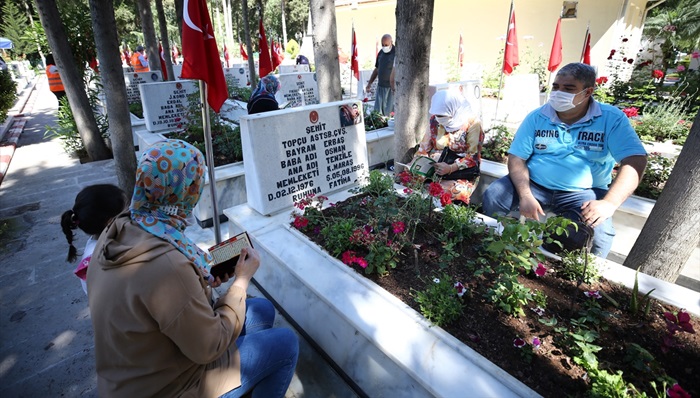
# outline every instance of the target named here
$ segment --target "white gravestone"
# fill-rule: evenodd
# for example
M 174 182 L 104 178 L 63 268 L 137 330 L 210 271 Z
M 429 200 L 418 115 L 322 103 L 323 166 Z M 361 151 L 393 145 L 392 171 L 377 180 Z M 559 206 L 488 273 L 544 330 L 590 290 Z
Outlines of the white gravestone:
M 176 80 L 184 80 L 181 78 L 182 68 L 183 68 L 182 64 L 178 65 L 172 65 L 173 69 L 173 72 Z
M 242 65 L 234 65 L 232 68 L 223 68 L 225 78 L 228 84 L 230 84 L 234 87 L 241 88 L 245 88 L 250 86 L 249 75 L 247 65 L 245 67 Z
M 136 103 L 141 100 L 138 86 L 141 84 L 146 83 L 162 82 L 162 76 L 160 71 L 147 71 L 149 72 L 133 73 L 125 73 L 124 76 L 127 92 L 128 103 Z
M 243 116 L 240 120 L 248 205 L 260 213 L 266 215 L 291 206 L 309 194 L 319 195 L 345 188 L 355 183 L 360 176 L 368 172 L 368 163 L 364 125 L 360 102 L 355 100 L 341 101 Z
M 539 78 L 537 74 L 524 74 L 518 75 L 505 76 L 502 105 L 499 109 L 499 114 L 496 119 L 514 123 L 522 121 L 526 115 L 540 106 L 540 99 Z
M 147 130 L 154 131 L 181 129 L 186 121 L 185 119 L 189 104 L 188 96 L 197 92 L 198 87 L 196 82 L 191 80 L 181 80 L 183 81 L 152 83 L 144 83 L 139 86 L 143 109 L 143 113 Z
M 134 72 L 134 68 L 131 66 L 122 66 L 123 72 L 124 73 L 132 73 Z
M 298 65 L 280 65 L 278 66 L 279 74 L 301 73 L 302 72 L 310 72 L 310 68 L 309 65 L 305 64 L 302 64 Z
M 375 98 L 377 88 L 378 80 L 376 78 L 370 87 L 370 92 L 365 92 L 365 90 L 367 83 L 371 77 L 373 70 L 361 70 L 360 73 L 359 90 L 358 88 L 357 98 L 363 101 L 365 97 L 372 102 Z
M 312 72 L 307 73 L 281 74 L 277 76 L 281 85 L 281 89 L 275 95 L 277 102 L 282 106 L 288 103 L 287 108 L 305 105 L 319 104 L 318 85 L 316 79 L 316 74 Z

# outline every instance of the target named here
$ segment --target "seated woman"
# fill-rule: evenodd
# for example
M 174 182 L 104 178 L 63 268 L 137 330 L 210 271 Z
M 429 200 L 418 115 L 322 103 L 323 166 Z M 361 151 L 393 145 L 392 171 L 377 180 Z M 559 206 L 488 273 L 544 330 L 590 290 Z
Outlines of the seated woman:
M 281 87 L 279 80 L 273 75 L 269 75 L 260 79 L 257 87 L 254 92 L 253 92 L 247 105 L 248 114 L 253 114 L 271 111 L 278 110 L 279 106 L 275 96 L 277 92 Z
M 471 195 L 478 183 L 481 152 L 484 136 L 481 123 L 472 111 L 468 101 L 460 91 L 450 89 L 436 92 L 431 101 L 430 114 L 430 129 L 421 142 L 415 156 L 428 156 L 437 162 L 433 165 L 436 171 L 433 179 L 438 181 L 446 192 L 451 194 L 452 201 L 459 201 L 469 205 Z
M 284 397 L 295 370 L 298 354 L 298 342 L 295 333 L 286 328 L 272 328 L 275 312 L 271 302 L 261 298 L 246 299 L 246 292 L 252 277 L 260 265 L 260 255 L 252 248 L 243 249 L 234 271 L 235 279 L 227 291 L 212 305 L 212 290 L 208 282 L 210 257 L 185 235 L 185 220 L 199 200 L 204 184 L 204 155 L 189 143 L 172 139 L 156 143 L 144 152 L 137 167 L 136 183 L 129 211 L 123 212 L 106 227 L 96 244 L 88 272 L 88 298 L 94 333 L 98 395 L 102 397 L 218 397 L 224 394 L 229 398 L 242 396 L 252 391 L 252 397 Z M 210 285 L 217 286 L 222 282 L 217 277 Z

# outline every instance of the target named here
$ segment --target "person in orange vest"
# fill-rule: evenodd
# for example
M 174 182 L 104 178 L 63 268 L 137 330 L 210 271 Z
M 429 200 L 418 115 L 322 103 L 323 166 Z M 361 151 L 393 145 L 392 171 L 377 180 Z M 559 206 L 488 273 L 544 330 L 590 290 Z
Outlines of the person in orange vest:
M 46 57 L 46 74 L 48 79 L 50 91 L 58 98 L 59 102 L 61 98 L 65 97 L 65 92 L 64 87 L 59 74 L 58 69 L 55 64 L 54 58 L 52 54 L 48 54 Z
M 149 72 L 149 67 L 148 61 L 144 54 L 144 47 L 139 45 L 136 50 L 131 56 L 131 65 L 136 73 L 143 72 Z

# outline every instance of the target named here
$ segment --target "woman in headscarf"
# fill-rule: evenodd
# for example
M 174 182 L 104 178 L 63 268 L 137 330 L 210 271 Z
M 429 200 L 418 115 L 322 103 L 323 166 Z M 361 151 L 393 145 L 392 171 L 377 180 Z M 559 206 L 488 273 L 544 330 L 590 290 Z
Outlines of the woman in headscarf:
M 248 114 L 253 114 L 271 111 L 278 110 L 279 106 L 275 96 L 276 92 L 282 87 L 279 81 L 275 76 L 270 74 L 270 75 L 261 78 L 258 83 L 258 86 L 252 94 L 247 104 Z
M 139 162 L 130 210 L 119 215 L 102 233 L 96 245 L 88 272 L 89 306 L 94 329 L 96 363 L 99 396 L 119 397 L 154 396 L 218 397 L 228 392 L 227 397 L 239 397 L 251 391 L 255 397 L 283 397 L 293 375 L 298 355 L 297 337 L 290 329 L 271 328 L 275 313 L 271 303 L 263 299 L 245 299 L 248 286 L 261 261 L 254 249 L 243 249 L 235 270 L 235 280 L 226 292 L 212 306 L 210 281 L 217 287 L 222 281 L 209 279 L 209 255 L 201 251 L 184 233 L 187 218 L 198 201 L 203 188 L 205 167 L 203 154 L 190 144 L 177 140 L 166 140 L 155 144 L 144 152 Z
M 481 152 L 484 135 L 480 121 L 473 112 L 466 97 L 459 91 L 454 89 L 437 91 L 432 98 L 430 110 L 430 127 L 419 146 L 415 156 L 428 156 L 437 162 L 433 164 L 435 171 L 433 179 L 439 181 L 444 191 L 450 193 L 452 201 L 459 201 L 469 205 L 471 195 L 478 183 L 481 158 Z

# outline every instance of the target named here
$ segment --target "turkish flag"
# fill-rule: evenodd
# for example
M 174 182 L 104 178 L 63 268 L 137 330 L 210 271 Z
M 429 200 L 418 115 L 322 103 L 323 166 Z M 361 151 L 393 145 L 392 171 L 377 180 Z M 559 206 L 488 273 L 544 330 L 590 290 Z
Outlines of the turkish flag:
M 240 44 L 240 53 L 244 61 L 248 60 L 248 55 L 247 55 L 243 46 L 241 42 Z
M 226 63 L 226 67 L 229 68 L 229 53 L 226 44 L 224 46 L 224 58 Z
M 281 47 L 280 43 L 276 43 L 273 39 L 271 43 L 272 55 L 272 59 L 271 57 L 273 71 L 274 70 L 278 67 L 277 66 L 281 64 L 283 60 L 283 56 L 281 53 Z
M 165 60 L 165 56 L 162 45 L 160 42 L 159 44 L 160 62 L 161 70 L 163 78 L 163 81 L 167 81 L 168 79 L 166 64 Z
M 563 55 L 562 52 L 562 44 L 560 27 L 561 25 L 561 18 L 559 18 L 557 24 L 554 38 L 551 50 L 549 62 L 547 69 L 551 72 L 555 71 L 562 62 Z
M 356 36 L 353 25 L 352 32 L 352 39 L 351 52 L 352 50 L 351 59 L 351 71 L 357 80 L 359 81 L 360 77 L 359 71 L 358 52 L 357 45 Z
M 263 24 L 262 17 L 259 21 L 259 46 L 260 50 L 259 59 L 259 75 L 261 78 L 273 72 L 274 68 L 273 68 L 269 50 Z
M 228 97 L 227 86 L 222 67 L 218 50 L 205 0 L 184 0 L 183 13 L 182 50 L 184 61 L 181 75 L 182 79 L 197 79 L 205 81 L 208 85 L 207 94 L 207 102 L 217 114 Z
M 586 37 L 582 57 L 582 62 L 589 65 L 591 64 L 590 57 L 590 50 L 591 50 L 590 46 L 591 36 L 587 29 Z
M 464 52 L 463 47 L 463 40 L 461 32 L 459 38 L 458 57 L 459 68 L 463 67 Z
M 509 21 L 509 25 L 506 40 L 506 46 L 505 50 L 503 72 L 508 75 L 512 73 L 515 67 L 519 65 L 518 47 L 514 9 L 512 9 Z
M 123 55 L 128 66 L 131 66 L 131 61 L 130 59 L 131 55 L 129 51 L 128 46 L 125 45 L 123 48 Z
M 171 51 L 172 59 L 174 65 L 177 64 L 177 57 L 179 56 L 179 52 L 176 45 L 173 42 L 173 46 Z

